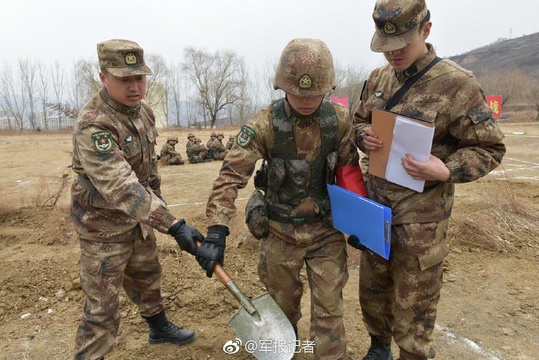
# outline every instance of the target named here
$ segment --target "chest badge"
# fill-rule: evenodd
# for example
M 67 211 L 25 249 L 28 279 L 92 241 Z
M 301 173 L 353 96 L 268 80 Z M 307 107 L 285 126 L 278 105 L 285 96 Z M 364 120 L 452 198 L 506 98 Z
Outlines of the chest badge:
M 376 90 L 374 94 L 375 97 L 378 98 L 382 98 L 384 94 L 381 90 Z
M 111 131 L 107 130 L 102 130 L 95 132 L 91 135 L 94 148 L 99 154 L 107 154 L 111 151 L 113 146 L 112 135 Z

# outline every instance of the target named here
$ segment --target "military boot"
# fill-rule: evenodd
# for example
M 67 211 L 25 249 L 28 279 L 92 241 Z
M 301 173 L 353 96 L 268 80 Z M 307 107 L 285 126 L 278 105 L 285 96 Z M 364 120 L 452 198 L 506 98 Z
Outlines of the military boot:
M 371 335 L 371 345 L 366 356 L 362 360 L 393 360 L 393 356 L 391 350 L 391 344 L 387 344 L 380 341 L 375 337 Z
M 192 342 L 195 338 L 195 332 L 192 330 L 179 327 L 168 321 L 165 314 L 164 310 L 159 313 L 149 318 L 144 318 L 149 326 L 149 344 L 158 344 L 168 342 L 179 345 L 184 345 Z

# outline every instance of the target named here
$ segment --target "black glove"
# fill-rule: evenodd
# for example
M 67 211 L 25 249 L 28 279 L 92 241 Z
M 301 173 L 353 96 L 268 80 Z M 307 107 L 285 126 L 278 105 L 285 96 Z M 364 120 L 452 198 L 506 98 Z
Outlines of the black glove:
M 181 249 L 193 255 L 195 255 L 197 249 L 197 245 L 196 241 L 203 241 L 204 239 L 203 235 L 196 229 L 194 227 L 187 225 L 183 219 L 181 219 L 173 225 L 171 227 L 167 232 L 174 237 Z
M 347 241 L 349 245 L 361 251 L 367 250 L 367 248 L 363 245 L 361 243 L 358 237 L 354 235 L 351 235 L 348 239 L 348 241 Z
M 226 238 L 229 234 L 228 227 L 220 225 L 216 225 L 208 227 L 208 234 L 202 243 L 203 244 L 196 249 L 196 259 L 200 265 L 206 272 L 207 277 L 211 278 L 215 267 L 219 263 L 223 266 L 225 248 L 226 246 Z

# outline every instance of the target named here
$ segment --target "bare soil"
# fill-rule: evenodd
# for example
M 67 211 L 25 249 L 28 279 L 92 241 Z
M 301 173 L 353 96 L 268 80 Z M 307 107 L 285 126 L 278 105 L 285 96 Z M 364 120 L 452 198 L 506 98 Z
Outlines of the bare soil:
M 478 182 L 458 185 L 455 207 L 450 226 L 450 243 L 452 250 L 445 264 L 444 284 L 435 334 L 436 359 L 537 359 L 539 355 L 539 205 L 539 161 L 537 157 L 539 142 L 539 123 L 502 123 L 508 151 L 502 167 Z M 69 218 L 69 187 L 74 178 L 70 166 L 71 134 L 43 133 L 7 134 L 0 134 L 0 197 L 0 322 L 1 326 L 0 359 L 67 359 L 72 357 L 76 329 L 81 317 L 83 298 L 78 277 L 78 242 Z M 147 326 L 137 313 L 137 309 L 123 293 L 121 300 L 122 320 L 116 346 L 106 359 L 253 359 L 243 348 L 234 355 L 224 354 L 223 345 L 236 337 L 228 321 L 240 306 L 216 278 L 208 279 L 191 256 L 181 251 L 170 237 L 159 233 L 160 256 L 164 271 L 162 289 L 168 298 L 167 315 L 176 323 L 197 330 L 197 340 L 186 346 L 147 344 Z M 221 162 L 203 164 L 162 167 L 163 192 L 172 212 L 200 229 L 205 230 L 205 204 Z M 257 276 L 258 244 L 245 228 L 243 208 L 252 189 L 251 183 L 237 198 L 238 214 L 232 223 L 224 267 L 248 296 L 255 297 L 265 291 Z M 361 359 L 368 347 L 368 337 L 363 327 L 358 301 L 358 252 L 349 247 L 349 281 L 344 291 L 345 305 L 345 322 L 349 344 L 348 359 Z M 299 325 L 301 341 L 307 340 L 309 321 L 309 291 L 306 285 L 303 301 L 304 316 Z M 185 155 L 186 132 L 167 130 L 157 139 L 159 148 L 169 134 L 179 135 L 178 149 Z M 194 134 L 206 141 L 211 131 L 202 130 Z M 296 359 L 311 359 L 312 355 L 302 352 Z M 226 135 L 235 133 L 238 129 L 228 129 Z

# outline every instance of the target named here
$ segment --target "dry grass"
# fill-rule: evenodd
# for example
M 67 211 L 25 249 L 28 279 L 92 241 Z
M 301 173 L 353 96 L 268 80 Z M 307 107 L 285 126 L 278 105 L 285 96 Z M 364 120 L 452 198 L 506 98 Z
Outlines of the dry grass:
M 480 201 L 467 197 L 463 199 L 456 198 L 455 210 L 451 218 L 449 237 L 452 244 L 462 246 L 480 248 L 486 250 L 502 252 L 511 252 L 528 247 L 539 248 L 539 213 L 537 207 L 525 198 L 518 196 L 515 192 L 517 184 L 508 179 L 500 181 L 484 181 L 477 185 L 482 187 Z

